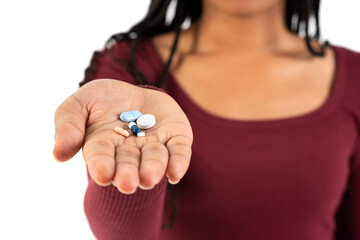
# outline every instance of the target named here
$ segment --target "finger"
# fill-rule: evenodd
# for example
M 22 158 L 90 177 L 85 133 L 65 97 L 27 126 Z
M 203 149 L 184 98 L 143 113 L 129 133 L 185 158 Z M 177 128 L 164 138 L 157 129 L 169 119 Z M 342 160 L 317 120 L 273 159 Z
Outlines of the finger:
M 141 152 L 140 175 L 140 183 L 139 187 L 143 189 L 150 189 L 154 187 L 161 179 L 164 176 L 167 165 L 168 159 L 169 154 L 166 148 L 163 144 L 156 142 L 147 143 L 142 147 Z
M 88 168 L 89 173 L 92 179 L 99 185 L 105 186 L 111 184 L 114 176 L 115 170 L 115 148 L 113 143 L 109 139 L 103 136 L 97 136 L 91 138 L 85 142 L 83 149 L 83 156 Z
M 116 148 L 116 170 L 114 180 L 113 180 L 119 191 L 126 194 L 130 194 L 135 192 L 139 184 L 139 175 L 140 155 L 141 157 L 140 150 L 135 146 L 127 145 L 123 144 Z
M 173 184 L 177 184 L 185 174 L 189 166 L 192 151 L 191 148 L 191 141 L 189 137 L 183 136 L 175 136 L 168 141 L 166 145 L 170 155 L 169 160 L 168 167 L 166 171 L 168 178 L 169 182 Z
M 82 145 L 84 137 L 85 131 L 85 127 L 86 121 L 88 117 L 88 113 L 82 102 L 73 95 L 72 95 L 63 102 L 56 110 L 54 119 L 55 123 L 55 140 L 56 142 L 53 150 L 53 154 L 56 160 L 61 161 L 65 161 L 69 159 L 75 155 L 80 149 Z

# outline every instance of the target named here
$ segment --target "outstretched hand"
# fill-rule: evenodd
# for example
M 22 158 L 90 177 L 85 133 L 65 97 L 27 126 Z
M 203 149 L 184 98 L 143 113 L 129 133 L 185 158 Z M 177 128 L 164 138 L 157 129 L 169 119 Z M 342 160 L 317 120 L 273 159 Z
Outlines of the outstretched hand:
M 182 178 L 189 167 L 193 137 L 191 126 L 186 116 L 175 100 L 165 93 L 155 90 L 143 88 L 117 80 L 106 79 L 92 80 L 82 87 L 64 101 L 57 109 L 55 115 L 55 146 L 53 152 L 55 158 L 59 161 L 65 161 L 71 158 L 82 148 L 83 156 L 88 168 L 90 176 L 97 184 L 105 186 L 113 183 L 120 192 L 129 194 L 135 192 L 138 187 L 145 189 L 152 189 L 166 173 L 170 183 L 176 183 Z M 145 130 L 146 137 L 135 137 L 128 128 L 128 123 L 122 122 L 119 118 L 120 112 L 138 110 L 144 114 L 150 113 L 156 117 L 156 125 L 150 129 Z M 117 125 L 129 131 L 130 137 L 125 137 L 120 135 L 113 130 Z

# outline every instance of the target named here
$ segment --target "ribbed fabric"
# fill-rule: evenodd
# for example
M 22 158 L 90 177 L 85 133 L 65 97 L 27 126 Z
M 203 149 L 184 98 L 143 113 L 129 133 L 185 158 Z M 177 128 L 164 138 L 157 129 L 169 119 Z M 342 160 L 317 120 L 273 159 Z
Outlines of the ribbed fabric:
M 330 45 L 336 52 L 336 71 L 334 76 L 332 90 L 326 102 L 312 112 L 297 116 L 271 120 L 232 120 L 213 115 L 196 104 L 180 86 L 171 74 L 165 89 L 181 106 L 190 121 L 194 135 L 193 151 L 190 167 L 184 178 L 175 186 L 177 213 L 173 228 L 161 230 L 160 225 L 168 222 L 172 210 L 170 198 L 166 198 L 166 177 L 152 190 L 145 191 L 140 189 L 132 195 L 121 194 L 114 186 L 103 187 L 96 185 L 90 177 L 84 201 L 84 209 L 91 228 L 97 239 L 132 239 L 203 240 L 217 239 L 316 240 L 360 240 L 360 143 L 359 139 L 360 127 L 360 54 L 344 47 Z M 158 78 L 164 65 L 151 42 L 145 39 L 141 44 L 137 53 L 137 66 L 153 84 Z M 113 61 L 104 50 L 96 60 L 95 70 L 89 79 L 111 78 L 135 84 L 134 78 L 119 64 Z M 113 46 L 113 54 L 118 58 L 128 60 L 130 40 L 125 40 Z M 150 86 L 141 86 L 149 88 L 161 90 Z

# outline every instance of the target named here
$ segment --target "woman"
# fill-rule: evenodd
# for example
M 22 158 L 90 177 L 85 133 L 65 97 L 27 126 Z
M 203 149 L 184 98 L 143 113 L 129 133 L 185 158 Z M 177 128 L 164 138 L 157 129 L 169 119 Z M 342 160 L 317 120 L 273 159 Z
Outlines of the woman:
M 99 239 L 349 239 L 360 239 L 360 146 L 359 142 L 360 106 L 360 54 L 345 48 L 319 42 L 318 1 L 257 0 L 253 1 L 229 0 L 177 1 L 175 17 L 171 23 L 165 24 L 165 15 L 170 1 L 152 0 L 147 17 L 127 33 L 114 35 L 103 50 L 95 53 L 80 89 L 62 103 L 55 114 L 56 136 L 54 155 L 60 161 L 68 160 L 82 147 L 87 166 L 89 183 L 84 202 L 84 209 L 94 235 Z M 127 127 L 119 118 L 119 113 L 130 110 L 137 110 L 155 115 L 157 122 L 154 128 L 146 130 L 146 137 L 122 137 L 112 130 L 117 126 Z M 307 30 L 311 16 L 316 20 L 316 33 L 312 38 Z M 191 26 L 185 30 L 181 30 L 182 23 L 190 18 Z M 298 35 L 305 23 L 305 39 Z

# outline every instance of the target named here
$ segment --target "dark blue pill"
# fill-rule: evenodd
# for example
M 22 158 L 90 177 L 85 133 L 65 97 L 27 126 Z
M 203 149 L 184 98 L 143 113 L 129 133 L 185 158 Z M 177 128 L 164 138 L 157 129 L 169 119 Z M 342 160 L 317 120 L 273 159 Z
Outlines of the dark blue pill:
M 140 128 L 133 122 L 130 122 L 129 124 L 129 128 L 130 128 L 134 135 L 136 135 L 141 132 Z

